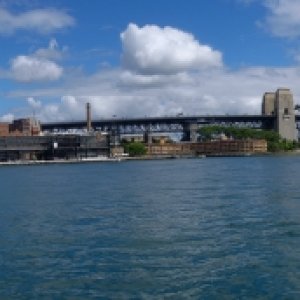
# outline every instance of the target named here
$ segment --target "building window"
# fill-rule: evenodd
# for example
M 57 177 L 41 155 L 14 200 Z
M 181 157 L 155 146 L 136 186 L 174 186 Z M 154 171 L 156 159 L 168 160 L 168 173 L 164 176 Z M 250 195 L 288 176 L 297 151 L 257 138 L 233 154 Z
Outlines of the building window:
M 284 108 L 284 114 L 288 115 L 289 113 L 289 112 L 288 108 Z

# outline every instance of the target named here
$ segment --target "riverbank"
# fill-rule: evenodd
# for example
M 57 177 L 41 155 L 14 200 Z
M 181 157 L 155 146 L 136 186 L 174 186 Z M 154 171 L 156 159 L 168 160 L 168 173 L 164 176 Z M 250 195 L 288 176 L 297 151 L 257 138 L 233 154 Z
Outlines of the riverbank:
M 23 165 L 31 165 L 52 164 L 70 164 L 100 162 L 118 162 L 122 160 L 119 158 L 99 157 L 92 157 L 90 158 L 70 159 L 64 159 L 44 160 L 19 160 L 3 162 L 0 162 L 0 166 L 4 166 Z
M 181 159 L 196 159 L 228 157 L 246 157 L 269 156 L 281 156 L 285 155 L 294 156 L 300 156 L 300 150 L 298 149 L 294 151 L 280 152 L 268 152 L 263 154 L 251 153 L 222 153 L 202 155 L 195 156 L 187 155 L 150 155 L 130 157 L 129 156 L 115 157 L 107 157 L 103 156 L 73 159 L 64 159 L 42 160 L 17 160 L 4 162 L 0 162 L 0 166 L 32 165 L 58 164 L 77 164 L 82 163 L 111 162 L 115 162 L 143 160 L 158 160 Z
M 57 164 L 75 164 L 84 163 L 117 162 L 125 161 L 142 160 L 162 160 L 169 159 L 192 158 L 196 158 L 198 157 L 192 156 L 194 157 L 188 156 L 190 157 L 184 156 L 142 156 L 130 157 L 127 156 L 123 157 L 94 157 L 75 159 L 64 159 L 42 160 L 16 160 L 4 162 L 0 162 L 0 167 L 3 166 L 27 165 L 34 165 Z M 202 158 L 206 156 L 199 156 L 198 158 Z

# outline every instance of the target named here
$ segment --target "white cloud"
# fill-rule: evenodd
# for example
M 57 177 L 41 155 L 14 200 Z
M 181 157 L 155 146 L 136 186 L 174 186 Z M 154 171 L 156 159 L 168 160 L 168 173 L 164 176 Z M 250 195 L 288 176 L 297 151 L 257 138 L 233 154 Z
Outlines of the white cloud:
M 2 122 L 6 122 L 11 123 L 15 118 L 13 114 L 9 113 L 7 114 L 6 114 L 0 117 L 0 121 Z
M 36 112 L 36 116 L 39 120 L 52 121 L 60 121 L 64 119 L 60 116 L 63 114 L 65 114 L 65 120 L 66 120 L 70 119 L 66 117 L 66 112 L 64 112 L 60 109 L 59 104 L 55 103 L 51 103 L 53 104 L 47 104 L 43 106 L 40 110 Z
M 13 59 L 11 64 L 11 68 L 12 76 L 15 80 L 23 82 L 44 81 L 51 81 L 59 79 L 62 76 L 63 70 L 60 66 L 53 62 L 49 60 L 30 56 L 20 55 Z
M 70 96 L 61 97 L 59 102 L 42 104 L 42 101 L 36 101 L 40 104 L 35 110 L 35 114 L 38 119 L 46 121 L 52 121 L 75 120 L 83 120 L 85 117 L 85 108 L 86 102 L 85 98 Z
M 163 74 L 157 75 L 151 75 L 137 74 L 127 70 L 124 70 L 126 71 L 120 73 L 119 81 L 118 84 L 126 86 L 131 85 L 136 87 L 137 88 L 157 87 L 164 86 L 170 84 L 183 83 L 185 81 L 190 81 L 190 77 L 187 73 L 183 73 L 164 75 Z
M 279 87 L 286 87 L 291 88 L 296 103 L 300 96 L 300 87 L 298 83 L 300 78 L 300 69 L 294 68 L 270 68 L 259 67 L 243 69 L 236 71 L 230 71 L 222 69 L 205 72 L 194 72 L 176 75 L 144 76 L 132 73 L 129 77 L 129 73 L 121 70 L 105 71 L 88 78 L 80 77 L 71 85 L 62 87 L 58 90 L 51 89 L 47 90 L 42 89 L 30 92 L 43 104 L 36 111 L 37 117 L 44 121 L 75 120 L 85 120 L 85 103 L 90 102 L 92 106 L 93 119 L 110 118 L 114 115 L 121 117 L 130 117 L 174 115 L 182 111 L 185 115 L 226 114 L 260 114 L 262 95 L 267 91 L 274 91 Z M 9 96 L 25 96 L 28 91 L 19 91 Z M 45 98 L 52 98 L 53 102 L 42 103 Z M 61 97 L 64 93 L 69 96 Z M 56 98 L 62 99 L 57 103 Z
M 262 25 L 268 29 L 273 35 L 281 37 L 300 37 L 300 0 L 264 0 L 264 5 L 268 10 L 268 14 L 265 20 Z
M 66 52 L 67 51 L 67 47 L 60 48 L 56 39 L 52 38 L 49 42 L 48 48 L 41 48 L 37 50 L 36 51 L 33 55 L 40 58 L 54 60 L 61 60 Z
M 18 30 L 28 30 L 33 31 L 44 34 L 48 33 L 68 27 L 75 25 L 75 20 L 71 16 L 64 12 L 56 9 L 37 9 L 18 14 L 13 14 L 4 8 L 0 8 L 0 34 L 8 35 L 13 33 Z
M 158 40 L 162 39 L 161 55 L 157 54 L 161 65 L 151 56 L 148 47 L 143 47 L 143 42 L 150 41 L 147 25 L 140 29 L 134 25 L 130 25 L 122 35 L 124 51 L 122 59 L 127 59 L 127 69 L 121 68 L 110 68 L 101 70 L 91 75 L 84 74 L 77 72 L 64 76 L 64 81 L 60 81 L 53 87 L 48 86 L 21 90 L 17 89 L 11 92 L 6 96 L 27 99 L 30 95 L 33 99 L 26 101 L 31 109 L 34 105 L 36 116 L 43 121 L 76 120 L 85 120 L 85 103 L 90 102 L 92 106 L 93 118 L 107 118 L 112 116 L 125 117 L 174 115 L 180 112 L 190 115 L 221 114 L 260 114 L 262 94 L 267 91 L 274 91 L 279 87 L 288 87 L 293 91 L 296 104 L 300 96 L 300 69 L 295 67 L 285 68 L 272 68 L 262 67 L 242 68 L 234 71 L 226 68 L 214 68 L 222 65 L 220 53 L 210 49 L 210 53 L 214 63 L 197 63 L 196 54 L 191 55 L 197 68 L 188 64 L 182 66 L 181 61 L 177 64 L 176 56 L 170 52 L 170 36 L 174 37 L 179 31 L 179 37 L 185 37 L 180 40 L 193 41 L 196 49 L 203 47 L 190 35 L 171 28 L 171 34 L 165 39 L 165 30 L 155 26 L 150 26 L 151 31 L 158 32 Z M 53 69 L 61 68 L 48 59 L 48 55 L 38 55 L 39 51 L 35 51 L 31 56 L 22 56 L 25 63 L 21 63 L 25 74 L 31 68 L 35 77 L 51 79 L 61 76 L 60 71 L 53 77 Z M 52 39 L 47 50 L 60 51 L 56 41 Z M 42 67 L 39 63 L 26 66 L 27 60 L 35 62 L 47 62 Z M 26 74 L 20 78 L 38 79 L 30 74 Z M 168 52 L 171 57 L 169 60 L 163 61 Z M 142 60 L 137 56 L 138 48 L 141 52 Z M 138 33 L 132 34 L 132 26 Z M 52 64 L 53 68 L 47 68 L 48 63 Z M 39 70 L 47 73 L 38 75 Z M 129 56 L 132 65 L 128 65 Z M 124 47 L 125 39 L 128 46 Z M 125 33 L 130 33 L 130 38 Z
M 11 60 L 10 65 L 10 70 L 0 70 L 0 78 L 7 78 L 22 82 L 48 81 L 52 81 L 57 80 L 62 77 L 63 72 L 63 68 L 54 61 L 58 60 L 62 60 L 64 54 L 67 50 L 65 46 L 62 50 L 55 39 L 51 39 L 48 48 L 41 48 L 37 50 L 33 53 L 29 55 L 20 55 Z
M 167 27 L 161 28 L 154 25 L 147 25 L 141 28 L 134 24 L 129 24 L 126 30 L 121 34 L 121 38 L 123 47 L 123 52 L 122 59 L 124 67 L 142 74 L 171 74 L 194 69 L 201 69 L 205 68 L 218 67 L 222 66 L 222 54 L 218 51 L 213 50 L 210 46 L 200 44 L 193 35 L 171 27 Z
M 42 108 L 41 107 L 42 105 L 40 101 L 37 100 L 32 97 L 28 97 L 27 100 L 27 102 L 31 108 L 36 109 Z

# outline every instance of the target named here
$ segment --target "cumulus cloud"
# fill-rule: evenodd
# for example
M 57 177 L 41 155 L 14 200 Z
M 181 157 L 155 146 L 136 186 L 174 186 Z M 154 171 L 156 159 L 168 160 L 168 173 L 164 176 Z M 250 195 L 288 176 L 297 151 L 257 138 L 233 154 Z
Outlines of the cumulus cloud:
M 50 81 L 58 80 L 62 76 L 63 72 L 63 68 L 56 63 L 55 61 L 62 59 L 64 54 L 67 50 L 65 47 L 61 49 L 57 43 L 56 39 L 51 39 L 47 48 L 41 48 L 29 55 L 20 55 L 11 60 L 10 66 L 10 70 L 5 72 L 0 70 L 0 77 L 14 79 L 21 82 Z
M 142 74 L 172 74 L 194 69 L 203 69 L 222 66 L 222 54 L 218 51 L 214 50 L 209 46 L 200 44 L 193 35 L 171 27 L 167 27 L 161 28 L 154 25 L 147 25 L 143 27 L 139 27 L 134 24 L 129 24 L 126 30 L 121 34 L 121 38 L 123 49 L 122 61 L 124 67 Z
M 67 52 L 67 47 L 60 48 L 58 43 L 56 39 L 52 38 L 49 42 L 49 44 L 47 48 L 41 48 L 37 50 L 36 51 L 33 55 L 40 58 L 54 60 L 61 60 L 66 52 Z
M 62 96 L 58 102 L 53 102 L 43 104 L 40 100 L 33 100 L 39 104 L 33 107 L 29 104 L 30 108 L 34 109 L 36 117 L 41 120 L 46 121 L 80 120 L 85 119 L 85 107 L 87 99 L 80 97 L 76 97 L 69 95 L 65 95 L 67 96 Z
M 211 64 L 202 54 L 200 63 L 195 53 L 203 47 L 192 36 L 169 27 L 171 33 L 165 38 L 165 29 L 154 26 L 139 28 L 135 25 L 129 25 L 122 35 L 124 53 L 123 60 L 125 68 L 115 68 L 103 69 L 91 75 L 75 72 L 64 77 L 64 81 L 60 81 L 53 87 L 45 86 L 28 89 L 15 89 L 6 96 L 26 99 L 31 96 L 27 101 L 29 113 L 34 106 L 36 115 L 42 121 L 79 120 L 85 119 L 85 102 L 91 102 L 94 119 L 109 118 L 115 115 L 119 117 L 132 117 L 174 115 L 181 112 L 186 115 L 225 114 L 260 114 L 262 94 L 267 91 L 274 91 L 279 87 L 288 87 L 293 91 L 296 104 L 300 96 L 300 69 L 296 67 L 284 68 L 253 67 L 234 70 L 217 67 L 222 65 L 221 54 L 208 47 L 211 59 Z M 186 50 L 194 60 L 192 66 L 189 59 L 185 59 L 183 63 L 177 61 L 178 54 L 174 55 L 169 44 L 174 45 L 179 41 L 169 42 L 174 32 L 179 33 L 179 37 L 185 37 L 180 40 L 189 42 L 196 47 L 191 46 L 187 49 L 197 49 L 194 51 Z M 31 56 L 25 56 L 24 61 L 50 62 L 59 68 L 47 55 L 38 55 L 36 50 Z M 150 55 L 149 48 L 144 45 L 145 41 L 160 45 L 161 53 L 154 47 L 158 57 Z M 158 40 L 162 42 L 153 43 L 152 33 L 148 36 L 148 30 L 158 32 Z M 59 50 L 57 42 L 52 40 L 47 50 Z M 38 78 L 53 78 L 52 72 L 46 72 L 48 75 L 39 75 Z M 48 69 L 44 66 L 37 68 L 45 72 Z M 27 78 L 31 76 L 27 74 L 20 78 Z M 26 66 L 26 70 L 35 68 Z M 167 53 L 171 56 L 168 60 Z
M 37 32 L 43 34 L 49 33 L 58 30 L 75 25 L 75 20 L 71 16 L 64 12 L 56 9 L 37 9 L 28 11 L 24 13 L 17 14 L 13 14 L 4 8 L 0 8 L 0 34 L 4 34 L 7 35 L 12 34 L 18 30 L 28 30 Z
M 265 91 L 274 91 L 279 87 L 286 87 L 291 88 L 296 103 L 299 102 L 300 92 L 299 80 L 300 76 L 300 68 L 273 68 L 257 67 L 255 68 L 246 68 L 235 71 L 220 69 L 207 72 L 194 72 L 182 74 L 154 76 L 154 81 L 145 82 L 147 77 L 150 81 L 151 76 L 143 76 L 133 73 L 129 76 L 128 71 L 119 70 L 103 71 L 96 76 L 79 78 L 72 85 L 56 90 L 51 89 L 30 91 L 34 98 L 39 100 L 41 106 L 35 110 L 37 117 L 43 121 L 78 120 L 85 120 L 85 103 L 90 102 L 92 106 L 93 119 L 111 118 L 114 114 L 118 117 L 133 117 L 175 115 L 181 112 L 185 115 L 227 114 L 260 114 L 262 97 Z M 18 91 L 9 96 L 19 98 L 26 95 L 28 91 Z M 45 97 L 48 101 L 43 104 Z M 58 103 L 56 99 L 61 99 Z M 65 92 L 65 96 L 61 97 Z
M 268 10 L 268 14 L 265 20 L 262 25 L 268 29 L 273 35 L 281 37 L 300 37 L 300 4 L 299 0 L 265 0 L 264 3 L 265 6 Z
M 23 82 L 44 81 L 51 81 L 59 79 L 62 75 L 63 71 L 62 67 L 51 61 L 46 59 L 35 57 L 20 55 L 13 59 L 11 64 L 11 68 L 12 76 L 15 80 Z

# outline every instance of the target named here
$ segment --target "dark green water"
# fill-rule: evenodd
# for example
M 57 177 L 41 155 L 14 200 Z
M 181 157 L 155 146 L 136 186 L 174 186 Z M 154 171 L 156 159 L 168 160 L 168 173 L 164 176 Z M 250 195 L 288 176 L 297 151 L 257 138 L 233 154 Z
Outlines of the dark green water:
M 7 167 L 0 167 L 0 299 L 300 299 L 300 157 L 282 157 L 217 158 L 89 164 Z

